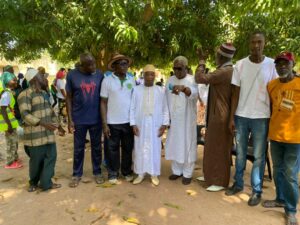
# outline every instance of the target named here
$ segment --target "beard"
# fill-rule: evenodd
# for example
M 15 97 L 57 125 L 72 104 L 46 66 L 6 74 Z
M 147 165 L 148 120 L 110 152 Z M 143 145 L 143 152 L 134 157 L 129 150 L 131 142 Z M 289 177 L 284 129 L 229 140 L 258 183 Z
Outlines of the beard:
M 278 74 L 279 76 L 279 78 L 287 78 L 290 74 L 291 73 L 286 73 L 284 74 Z

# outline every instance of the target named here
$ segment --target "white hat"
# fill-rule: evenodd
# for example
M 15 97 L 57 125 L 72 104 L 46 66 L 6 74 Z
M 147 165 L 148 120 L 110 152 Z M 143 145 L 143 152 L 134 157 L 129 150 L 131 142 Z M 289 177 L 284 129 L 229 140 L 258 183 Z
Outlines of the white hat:
M 175 62 L 179 62 L 183 64 L 184 66 L 188 66 L 188 59 L 184 56 L 178 56 L 174 59 L 173 64 Z
M 146 72 L 154 72 L 155 74 L 155 67 L 153 65 L 149 64 L 145 66 L 143 70 L 144 74 Z
M 33 68 L 29 68 L 31 69 L 28 69 L 25 75 L 25 79 L 29 82 L 31 80 L 37 75 L 39 71 Z

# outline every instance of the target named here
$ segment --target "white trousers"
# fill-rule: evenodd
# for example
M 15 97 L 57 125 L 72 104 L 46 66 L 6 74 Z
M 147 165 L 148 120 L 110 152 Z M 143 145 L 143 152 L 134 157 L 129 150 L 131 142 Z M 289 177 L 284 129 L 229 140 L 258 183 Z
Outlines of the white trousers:
M 191 178 L 194 170 L 195 164 L 195 162 L 189 163 L 179 163 L 175 161 L 172 161 L 172 166 L 171 164 L 173 174 L 178 175 L 182 175 L 186 178 Z

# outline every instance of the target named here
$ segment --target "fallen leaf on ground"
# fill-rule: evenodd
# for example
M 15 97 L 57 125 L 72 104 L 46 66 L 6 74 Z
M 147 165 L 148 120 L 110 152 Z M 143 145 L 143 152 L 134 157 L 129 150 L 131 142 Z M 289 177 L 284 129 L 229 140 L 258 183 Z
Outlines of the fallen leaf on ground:
M 132 198 L 137 198 L 135 194 L 131 192 L 130 193 L 129 191 L 128 196 Z
M 76 213 L 74 212 L 73 211 L 69 209 L 65 209 L 65 212 L 72 215 Z
M 11 177 L 6 179 L 1 180 L 1 182 L 6 182 L 10 181 L 14 179 L 15 178 Z
M 95 207 L 91 207 L 85 210 L 88 212 L 94 213 L 99 211 L 99 209 Z
M 139 225 L 140 223 L 138 219 L 133 217 L 129 217 L 123 216 L 123 220 L 129 223 L 135 224 Z
M 95 186 L 105 188 L 110 188 L 115 186 L 115 184 L 105 183 L 101 184 Z
M 122 200 L 118 202 L 117 205 L 117 206 L 121 206 L 121 204 L 125 201 Z
M 186 193 L 191 196 L 194 196 L 198 193 L 196 191 L 192 190 L 186 190 Z
M 181 209 L 180 206 L 170 203 L 164 203 L 164 205 L 172 208 L 179 209 L 177 210 Z

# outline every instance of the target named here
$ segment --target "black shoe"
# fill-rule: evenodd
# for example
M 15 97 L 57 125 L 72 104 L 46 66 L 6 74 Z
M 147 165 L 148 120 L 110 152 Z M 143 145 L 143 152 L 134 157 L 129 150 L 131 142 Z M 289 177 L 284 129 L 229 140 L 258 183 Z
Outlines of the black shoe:
M 235 184 L 233 185 L 227 189 L 225 193 L 227 196 L 231 196 L 236 194 L 237 193 L 242 191 L 244 189 L 237 187 Z
M 258 205 L 261 201 L 261 194 L 255 193 L 254 192 L 248 201 L 248 205 L 250 206 L 254 206 Z
M 191 183 L 192 179 L 193 178 L 187 178 L 183 176 L 182 179 L 182 184 L 185 185 L 189 185 Z
M 183 175 L 177 175 L 173 174 L 169 176 L 169 180 L 176 180 L 182 176 Z

